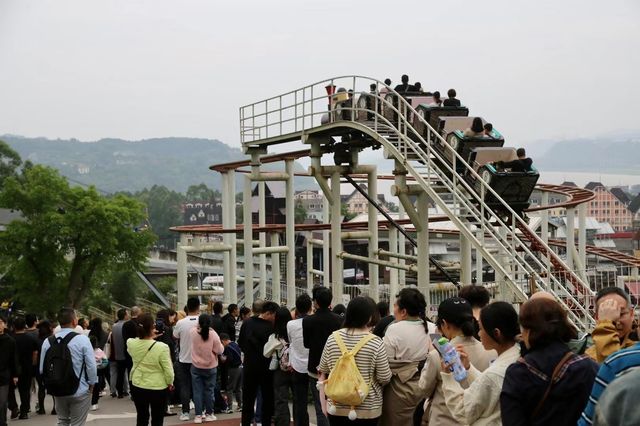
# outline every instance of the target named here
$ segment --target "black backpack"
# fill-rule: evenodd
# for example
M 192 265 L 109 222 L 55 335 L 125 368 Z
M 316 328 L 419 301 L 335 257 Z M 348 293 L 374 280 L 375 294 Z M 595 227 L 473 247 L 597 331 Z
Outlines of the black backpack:
M 63 338 L 56 338 L 56 336 L 52 336 L 48 338 L 50 346 L 45 355 L 43 367 L 43 377 L 45 388 L 50 395 L 57 396 L 69 396 L 75 394 L 80 384 L 80 377 L 75 374 L 73 367 L 73 360 L 67 344 L 79 333 L 70 332 Z M 83 360 L 81 372 L 86 368 Z

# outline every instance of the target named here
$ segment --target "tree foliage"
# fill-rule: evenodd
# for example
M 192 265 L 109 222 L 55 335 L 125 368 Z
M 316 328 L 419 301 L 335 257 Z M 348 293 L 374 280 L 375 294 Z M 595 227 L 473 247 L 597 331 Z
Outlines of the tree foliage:
M 41 312 L 54 312 L 62 303 L 73 308 L 80 307 L 98 276 L 112 270 L 132 271 L 140 267 L 146 260 L 149 245 L 155 240 L 153 234 L 147 231 L 135 232 L 145 220 L 144 207 L 137 201 L 122 194 L 107 198 L 102 196 L 93 188 L 70 187 L 67 181 L 51 168 L 37 165 L 24 170 L 20 178 L 10 177 L 5 180 L 0 196 L 0 205 L 21 211 L 24 220 L 11 222 L 0 236 L 0 256 L 11 266 L 10 275 L 14 281 L 18 299 L 30 309 Z
M 198 185 L 192 185 L 187 189 L 186 196 L 186 201 L 195 201 L 212 202 L 217 199 L 221 199 L 221 194 L 218 190 L 214 190 L 208 187 L 205 183 L 202 183 Z
M 185 196 L 164 186 L 154 185 L 149 189 L 145 189 L 134 194 L 135 198 L 146 205 L 146 211 L 148 220 L 153 231 L 161 241 L 175 238 L 175 233 L 170 231 L 170 227 L 182 224 L 182 205 L 185 201 Z
M 7 144 L 4 141 L 0 140 L 0 189 L 2 188 L 4 180 L 9 177 L 13 177 L 17 176 L 17 171 L 20 166 L 22 162 L 19 154 L 15 151 Z

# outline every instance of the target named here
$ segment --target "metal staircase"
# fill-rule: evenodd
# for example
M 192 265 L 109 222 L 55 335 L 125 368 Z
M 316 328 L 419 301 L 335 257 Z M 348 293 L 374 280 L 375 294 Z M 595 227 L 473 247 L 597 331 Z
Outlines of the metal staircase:
M 531 286 L 553 293 L 569 313 L 572 320 L 583 329 L 590 329 L 596 323 L 590 311 L 594 293 L 528 226 L 458 154 L 405 99 L 389 88 L 385 96 L 360 90 L 374 83 L 380 88 L 385 87 L 383 83 L 366 77 L 349 76 L 323 81 L 283 95 L 243 107 L 240 111 L 242 143 L 245 147 L 260 146 L 303 139 L 311 133 L 339 134 L 349 130 L 360 132 L 384 148 L 386 157 L 396 160 L 396 167 L 402 166 L 415 182 L 448 217 L 482 257 L 496 272 L 496 280 L 507 290 L 501 296 L 514 302 L 525 301 Z M 344 115 L 327 112 L 327 96 L 322 89 L 340 84 L 354 91 L 354 97 L 350 105 L 341 107 L 351 112 L 344 120 Z M 491 194 L 501 202 L 508 218 L 496 213 L 483 202 L 485 195 Z M 394 111 L 394 120 L 389 120 L 381 113 L 381 109 Z M 358 95 L 369 98 L 367 103 L 355 102 Z M 418 124 L 426 130 L 421 133 L 413 125 Z M 441 149 L 452 162 L 446 161 Z M 468 181 L 463 175 L 470 177 L 476 181 Z M 362 104 L 368 104 L 374 108 L 368 108 Z M 463 174 L 456 173 L 462 168 Z

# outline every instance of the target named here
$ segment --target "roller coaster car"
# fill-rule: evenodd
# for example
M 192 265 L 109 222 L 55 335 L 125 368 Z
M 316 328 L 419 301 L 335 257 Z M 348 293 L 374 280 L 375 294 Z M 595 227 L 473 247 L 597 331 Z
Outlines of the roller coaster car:
M 513 172 L 508 169 L 499 169 L 493 164 L 499 161 L 507 162 L 517 159 L 515 148 L 503 148 L 481 147 L 472 150 L 469 157 L 469 162 L 480 176 L 518 215 L 522 216 L 522 211 L 529 207 L 529 198 L 539 178 L 539 172 L 532 166 L 532 171 L 524 172 Z M 497 213 L 502 213 L 508 216 L 508 213 L 492 193 L 484 193 L 484 202 Z M 465 177 L 478 194 L 482 194 L 482 185 L 469 172 Z
M 438 129 L 440 117 L 448 117 L 452 116 L 459 117 L 466 117 L 469 115 L 469 111 L 467 107 L 463 106 L 456 107 L 452 106 L 440 106 L 442 107 L 431 106 L 428 104 L 423 103 L 418 105 L 416 109 L 420 117 L 430 124 L 433 129 Z M 426 139 L 427 137 L 427 129 L 423 122 L 418 117 L 414 117 L 413 122 L 413 126 L 420 135 Z
M 500 133 L 494 129 L 490 136 L 484 136 L 470 137 L 464 135 L 464 130 L 470 127 L 475 117 L 458 117 L 450 116 L 448 117 L 440 117 L 438 126 L 436 128 L 448 145 L 452 147 L 465 161 L 469 162 L 470 153 L 476 148 L 485 147 L 502 147 L 504 144 L 504 139 Z M 436 139 L 436 145 L 442 152 L 444 157 L 452 164 L 454 155 L 452 151 L 444 146 L 442 140 Z M 465 166 L 458 161 L 456 164 L 456 169 L 459 173 L 464 172 Z
M 384 95 L 384 99 L 382 111 L 384 117 L 391 122 L 396 121 L 394 108 L 401 111 L 399 104 L 396 99 L 396 95 L 392 93 L 388 93 Z M 402 96 L 415 110 L 419 105 L 423 104 L 427 105 L 433 102 L 433 96 L 422 94 L 413 94 L 409 93 Z M 409 123 L 415 122 L 409 116 Z

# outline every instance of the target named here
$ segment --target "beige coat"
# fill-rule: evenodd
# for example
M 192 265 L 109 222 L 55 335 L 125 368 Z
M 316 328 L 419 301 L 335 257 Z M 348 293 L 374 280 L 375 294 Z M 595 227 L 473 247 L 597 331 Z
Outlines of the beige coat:
M 441 367 L 441 358 L 439 354 L 436 350 L 432 350 L 429 354 L 425 367 L 422 371 L 419 381 L 419 386 L 423 397 L 430 399 L 428 407 L 425 411 L 422 424 L 436 426 L 458 426 L 461 424 L 452 415 L 446 405 L 442 390 Z M 477 370 L 482 372 L 487 369 L 492 361 L 498 357 L 495 351 L 486 351 L 483 347 L 481 343 L 472 337 L 465 337 L 459 336 L 450 341 L 454 346 L 458 345 L 462 345 L 469 357 L 470 362 Z

